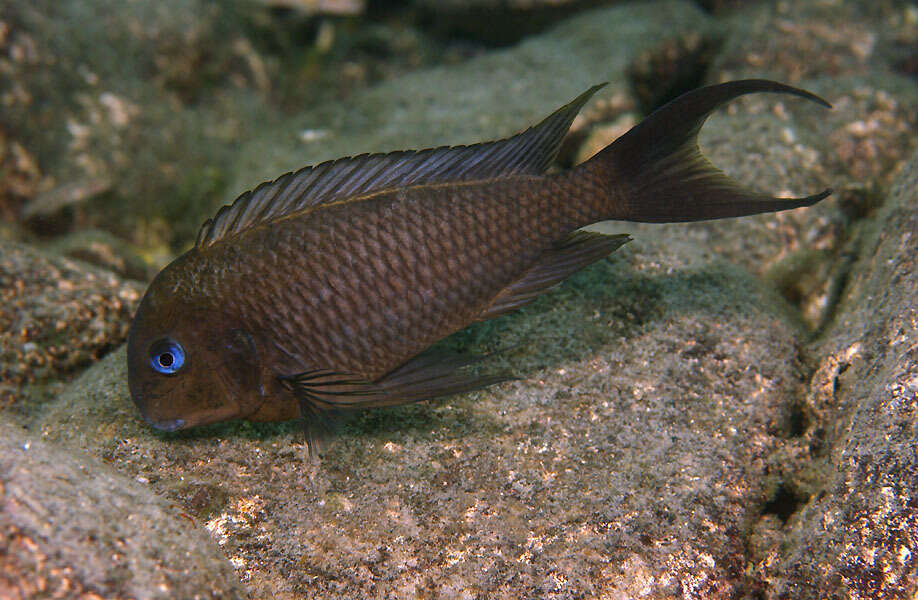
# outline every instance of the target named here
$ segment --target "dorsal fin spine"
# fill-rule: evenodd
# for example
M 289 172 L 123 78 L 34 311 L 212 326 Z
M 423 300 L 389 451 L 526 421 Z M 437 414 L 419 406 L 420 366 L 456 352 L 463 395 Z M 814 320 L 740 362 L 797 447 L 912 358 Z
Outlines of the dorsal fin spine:
M 285 174 L 241 195 L 229 206 L 222 207 L 215 216 L 204 223 L 196 239 L 196 247 L 208 246 L 222 239 L 260 224 L 267 223 L 309 208 L 328 204 L 344 199 L 401 187 L 465 182 L 517 175 L 541 175 L 556 156 L 562 140 L 575 116 L 601 85 L 591 88 L 538 124 L 512 137 L 497 141 L 466 146 L 444 147 L 418 151 L 399 151 L 386 154 L 367 154 L 330 161 Z

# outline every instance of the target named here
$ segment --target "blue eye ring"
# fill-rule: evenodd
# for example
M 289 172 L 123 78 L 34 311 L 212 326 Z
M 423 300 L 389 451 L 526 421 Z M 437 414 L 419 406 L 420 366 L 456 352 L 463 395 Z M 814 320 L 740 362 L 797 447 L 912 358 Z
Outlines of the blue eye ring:
M 185 363 L 185 352 L 181 345 L 173 340 L 167 338 L 155 342 L 150 348 L 150 364 L 154 371 L 166 375 L 171 375 L 176 373 L 181 370 Z

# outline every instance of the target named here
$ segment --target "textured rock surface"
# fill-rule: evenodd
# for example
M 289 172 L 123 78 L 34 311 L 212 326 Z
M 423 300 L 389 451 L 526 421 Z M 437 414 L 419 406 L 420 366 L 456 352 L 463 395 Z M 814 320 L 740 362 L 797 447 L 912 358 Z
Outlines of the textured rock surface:
M 844 173 L 851 182 L 889 184 L 889 178 L 896 165 L 908 156 L 915 145 L 914 127 L 916 108 L 908 99 L 914 88 L 914 78 L 901 68 L 901 49 L 918 46 L 918 14 L 915 9 L 889 2 L 866 3 L 850 2 L 766 3 L 754 10 L 736 15 L 722 50 L 712 64 L 713 79 L 724 80 L 746 77 L 766 77 L 797 84 L 805 82 L 808 88 L 833 98 L 833 117 L 819 133 L 821 139 L 827 139 L 832 171 Z
M 241 598 L 245 596 L 233 570 L 212 541 L 171 503 L 155 495 L 146 484 L 131 480 L 97 460 L 84 455 L 72 456 L 62 448 L 29 438 L 21 429 L 0 421 L 0 597 L 11 600 L 22 598 Z
M 93 268 L 78 262 L 42 253 L 29 246 L 0 239 L 0 405 L 9 404 L 19 395 L 22 385 L 65 376 L 99 358 L 125 339 L 130 318 L 141 296 L 142 286 L 136 283 L 126 282 L 109 272 Z
M 38 197 L 26 197 L 22 212 L 40 217 L 33 227 L 42 231 L 66 229 L 72 220 L 56 213 L 65 208 L 82 219 L 122 227 L 142 216 L 176 217 L 218 184 L 219 165 L 227 157 L 222 150 L 238 132 L 233 123 L 245 119 L 247 91 L 267 85 L 264 63 L 244 37 L 237 3 L 184 2 L 128 3 L 106 0 L 20 2 L 8 0 L 3 3 L 0 95 L 4 108 L 4 125 L 10 138 L 28 150 L 42 173 Z
M 905 9 L 878 3 L 875 11 L 857 12 L 859 27 L 882 41 L 859 56 L 848 4 L 812 2 L 796 13 L 784 2 L 731 13 L 724 47 L 708 73 L 712 82 L 731 76 L 775 76 L 822 93 L 836 106 L 831 113 L 800 100 L 767 95 L 739 101 L 707 123 L 700 141 L 713 162 L 750 186 L 797 194 L 834 186 L 834 198 L 811 209 L 730 221 L 667 226 L 606 224 L 604 230 L 632 232 L 634 242 L 519 313 L 465 331 L 454 343 L 473 349 L 513 348 L 495 360 L 516 371 L 522 380 L 442 402 L 370 412 L 349 423 L 320 465 L 309 462 L 296 424 L 224 424 L 166 436 L 143 426 L 127 394 L 123 349 L 101 360 L 50 404 L 31 400 L 19 412 L 32 434 L 109 461 L 131 479 L 142 478 L 215 538 L 254 597 L 663 598 L 912 597 L 916 592 L 915 326 L 915 163 L 897 166 L 914 151 L 918 84 L 892 70 L 887 40 L 911 39 Z M 714 23 L 691 3 L 673 1 L 630 5 L 579 16 L 517 47 L 380 85 L 347 104 L 307 110 L 277 128 L 268 124 L 236 156 L 232 192 L 306 163 L 364 151 L 471 142 L 507 134 L 537 120 L 599 79 L 612 82 L 576 126 L 586 131 L 628 117 L 633 107 L 627 69 L 638 53 L 685 31 L 707 31 Z M 847 32 L 836 44 L 811 42 L 835 30 Z M 820 67 L 790 70 L 790 60 Z M 826 65 L 825 44 L 838 56 Z M 822 29 L 803 23 L 818 16 Z
M 861 254 L 849 276 L 847 292 L 828 331 L 814 350 L 820 358 L 801 405 L 804 428 L 800 442 L 808 446 L 814 462 L 799 472 L 790 484 L 806 503 L 792 521 L 784 544 L 761 547 L 758 566 L 766 580 L 773 582 L 776 597 L 820 597 L 825 589 L 841 589 L 858 598 L 909 598 L 918 593 L 918 153 L 902 167 L 880 212 L 858 231 Z

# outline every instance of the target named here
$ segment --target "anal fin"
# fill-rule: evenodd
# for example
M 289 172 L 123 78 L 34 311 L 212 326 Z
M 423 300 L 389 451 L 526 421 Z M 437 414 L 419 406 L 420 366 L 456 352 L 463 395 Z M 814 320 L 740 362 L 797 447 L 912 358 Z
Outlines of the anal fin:
M 631 239 L 627 234 L 611 235 L 588 231 L 576 231 L 555 247 L 543 253 L 536 265 L 511 284 L 498 293 L 491 304 L 479 315 L 478 320 L 482 321 L 494 318 L 520 308 L 582 268 L 607 256 Z

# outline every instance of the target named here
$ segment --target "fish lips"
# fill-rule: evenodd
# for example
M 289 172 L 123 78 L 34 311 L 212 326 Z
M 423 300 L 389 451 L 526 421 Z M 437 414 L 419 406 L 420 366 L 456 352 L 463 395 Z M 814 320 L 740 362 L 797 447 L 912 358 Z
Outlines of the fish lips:
M 145 422 L 152 427 L 161 431 L 168 432 L 173 432 L 185 428 L 186 424 L 185 420 L 181 419 L 177 419 L 166 421 L 157 421 L 144 416 Z
M 189 421 L 184 418 L 171 418 L 173 415 L 163 414 L 159 414 L 155 409 L 156 403 L 150 401 L 150 397 L 144 394 L 132 391 L 132 398 L 139 411 L 144 422 L 148 425 L 158 430 L 166 432 L 171 432 L 183 429 L 189 426 Z
M 180 388 L 163 390 L 157 387 L 156 391 L 144 389 L 148 387 L 141 383 L 132 389 L 132 398 L 143 419 L 149 426 L 164 432 L 172 432 L 233 418 L 239 416 L 239 408 L 235 402 L 228 402 L 219 406 L 195 406 L 185 399 L 186 394 L 192 398 L 203 397 L 199 390 L 192 389 L 188 390 Z M 171 404 L 176 399 L 181 399 L 181 405 L 177 407 Z
M 143 403 L 135 401 L 146 424 L 160 431 L 167 432 L 173 432 L 194 427 L 205 425 L 238 417 L 239 413 L 238 408 L 233 405 L 224 406 L 217 410 L 206 410 L 194 411 L 179 418 L 170 418 L 163 416 L 154 416 Z

